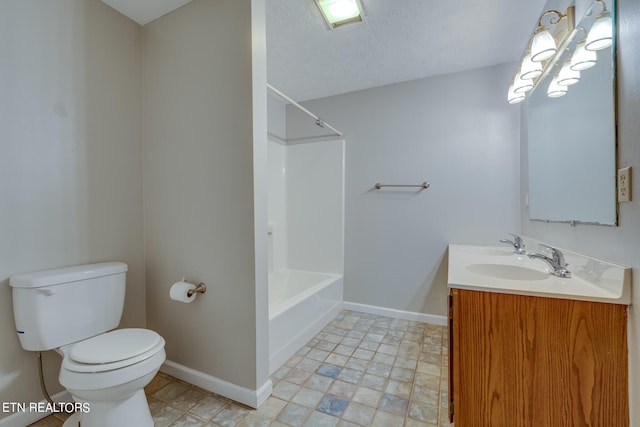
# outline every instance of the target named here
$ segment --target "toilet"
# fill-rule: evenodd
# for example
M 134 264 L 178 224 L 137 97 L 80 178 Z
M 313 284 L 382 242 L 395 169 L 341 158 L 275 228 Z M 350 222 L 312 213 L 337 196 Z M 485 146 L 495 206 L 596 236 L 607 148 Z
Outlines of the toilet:
M 166 358 L 163 338 L 154 331 L 139 328 L 115 329 L 119 324 L 124 305 L 127 265 L 120 262 L 106 262 L 54 269 L 11 276 L 9 283 L 12 288 L 14 315 L 17 335 L 23 348 L 29 351 L 55 350 L 63 357 L 59 380 L 83 409 L 72 416 L 64 423 L 64 427 L 153 427 L 153 422 L 143 389 L 155 375 Z

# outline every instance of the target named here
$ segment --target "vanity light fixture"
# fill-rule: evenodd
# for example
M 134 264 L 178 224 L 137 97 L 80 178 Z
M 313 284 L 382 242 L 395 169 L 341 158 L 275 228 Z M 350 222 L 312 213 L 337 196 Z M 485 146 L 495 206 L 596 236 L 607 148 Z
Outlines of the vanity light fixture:
M 597 59 L 597 55 L 595 51 L 591 50 L 587 50 L 585 46 L 586 42 L 587 41 L 583 40 L 578 43 L 574 52 L 571 59 L 571 63 L 570 68 L 573 70 L 581 71 L 592 67 L 596 65 Z
M 315 0 L 322 14 L 330 29 L 334 29 L 345 25 L 363 21 L 362 20 L 362 6 L 359 0 Z
M 531 55 L 530 51 L 527 51 L 522 61 L 520 78 L 527 80 L 538 78 L 543 72 L 542 63 L 531 60 Z
M 558 80 L 559 76 L 557 73 L 552 79 L 547 91 L 547 95 L 552 98 L 557 98 L 563 96 L 567 93 L 567 87 L 562 85 L 558 84 Z
M 508 99 L 507 99 L 509 104 L 514 104 L 519 103 L 525 100 L 526 98 L 525 94 L 523 93 L 516 93 L 514 90 L 513 82 L 511 84 L 508 91 Z
M 513 90 L 515 93 L 522 94 L 532 89 L 533 89 L 533 83 L 531 79 L 522 79 L 520 72 L 518 72 L 515 77 L 513 81 Z
M 575 84 L 579 82 L 580 78 L 580 70 L 575 70 L 571 68 L 571 63 L 570 59 L 566 59 L 558 75 L 557 84 L 561 86 L 567 86 Z
M 580 79 L 580 72 L 594 66 L 597 61 L 596 50 L 604 49 L 612 45 L 612 17 L 603 0 L 595 0 L 585 16 L 591 16 L 594 7 L 599 5 L 601 10 L 593 19 L 593 23 L 588 33 L 583 26 L 575 27 L 575 6 L 569 6 L 564 14 L 556 10 L 550 10 L 543 12 L 540 16 L 535 30 L 522 57 L 521 61 L 508 90 L 507 101 L 511 104 L 522 102 L 527 92 L 536 88 L 548 75 L 552 75 L 554 67 L 558 64 L 563 64 L 559 72 L 553 76 L 552 80 L 547 89 L 547 95 L 553 98 L 562 96 L 567 93 L 567 86 L 578 83 Z M 568 48 L 575 40 L 580 40 L 576 43 L 573 56 Z M 579 31 L 585 32 L 586 37 L 577 39 Z M 553 32 L 548 28 L 553 25 Z
M 538 22 L 538 26 L 535 31 L 532 39 L 530 43 L 531 60 L 535 62 L 541 62 L 551 57 L 557 53 L 557 45 L 548 27 L 542 24 L 543 19 L 548 15 L 556 14 L 557 18 L 552 17 L 548 23 L 554 25 L 559 23 L 561 19 L 565 18 L 567 16 L 555 10 L 550 10 L 543 13 L 540 17 Z
M 553 66 L 559 59 L 575 34 L 575 27 L 574 20 L 575 6 L 569 6 L 564 14 L 556 10 L 543 11 L 538 20 L 538 24 L 528 44 L 528 48 L 523 55 L 519 67 L 511 83 L 507 98 L 509 103 L 521 102 L 520 97 L 514 97 L 513 92 L 522 94 L 533 89 L 550 73 Z M 549 26 L 554 26 L 554 33 L 552 34 Z
M 607 9 L 605 3 L 601 0 L 596 0 L 595 3 L 597 3 L 603 8 L 598 15 L 596 15 L 595 20 L 587 36 L 585 46 L 586 49 L 592 51 L 601 50 L 611 46 L 612 44 L 612 19 L 611 14 Z

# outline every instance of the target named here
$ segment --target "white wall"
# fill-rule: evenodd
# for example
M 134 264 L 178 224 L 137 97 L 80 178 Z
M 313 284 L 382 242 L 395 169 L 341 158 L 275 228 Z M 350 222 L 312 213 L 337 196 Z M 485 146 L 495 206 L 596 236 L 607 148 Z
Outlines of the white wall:
M 13 274 L 62 266 L 111 260 L 125 261 L 129 267 L 125 308 L 121 326 L 145 327 L 145 309 L 142 195 L 140 27 L 97 0 L 2 0 L 0 4 L 0 59 L 2 63 L 0 75 L 0 153 L 0 342 L 0 402 L 26 402 L 43 400 L 37 374 L 35 356 L 22 350 L 15 333 L 10 289 L 7 280 Z M 52 352 L 45 355 L 46 381 L 52 393 L 61 391 L 56 379 L 61 358 Z
M 268 121 L 267 126 L 269 135 L 272 139 L 283 143 L 286 138 L 286 105 L 281 98 L 269 91 L 267 99 L 267 115 Z
M 640 82 L 637 77 L 640 67 L 640 52 L 638 48 L 640 37 L 640 3 L 635 0 L 618 0 L 619 31 L 617 67 L 618 89 L 618 167 L 632 166 L 635 170 L 633 176 L 633 201 L 619 205 L 619 227 L 580 225 L 573 227 L 566 224 L 555 224 L 529 221 L 527 211 L 522 200 L 522 228 L 523 234 L 554 245 L 633 267 L 633 279 L 632 302 L 629 313 L 629 375 L 631 398 L 631 426 L 640 425 L 640 182 L 639 178 L 640 166 L 640 124 L 638 120 L 640 101 Z M 528 186 L 527 177 L 526 135 L 523 136 L 522 177 L 522 194 L 526 194 Z
M 289 269 L 337 274 L 343 274 L 344 256 L 343 252 L 344 216 L 344 140 L 333 140 L 291 145 L 286 147 L 287 231 L 287 265 Z
M 520 229 L 519 196 L 519 110 L 504 103 L 505 85 L 512 72 L 511 64 L 492 67 L 387 86 L 306 102 L 305 106 L 344 133 L 346 144 L 345 301 L 444 316 L 446 310 L 446 248 L 449 243 L 497 244 L 504 232 Z M 287 138 L 295 138 L 309 135 L 309 119 L 289 107 L 287 119 Z M 426 180 L 431 183 L 430 189 L 419 192 L 411 189 L 374 191 L 373 186 L 378 182 L 389 184 L 419 184 Z
M 268 140 L 268 160 L 269 164 L 268 183 L 268 211 L 269 235 L 268 239 L 269 243 L 269 273 L 287 268 L 287 227 L 286 154 L 287 147 L 282 143 Z
M 267 103 L 268 129 L 268 221 L 270 234 L 268 238 L 269 272 L 281 270 L 286 268 L 287 240 L 287 213 L 286 188 L 286 105 L 277 97 L 268 91 Z
M 259 1 L 196 0 L 144 27 L 144 190 L 148 325 L 165 337 L 168 360 L 249 390 L 255 390 L 268 381 L 267 314 L 267 189 L 264 177 L 267 173 L 266 63 L 264 52 L 263 4 Z M 209 290 L 192 304 L 183 304 L 168 299 L 169 287 L 183 275 L 196 282 L 205 282 Z

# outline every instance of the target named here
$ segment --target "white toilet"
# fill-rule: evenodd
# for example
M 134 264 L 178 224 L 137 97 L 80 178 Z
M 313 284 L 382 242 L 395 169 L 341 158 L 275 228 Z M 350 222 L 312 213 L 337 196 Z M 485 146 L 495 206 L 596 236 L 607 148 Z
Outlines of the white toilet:
M 154 423 L 150 414 L 143 388 L 149 383 L 165 360 L 164 339 L 154 331 L 143 329 L 115 329 L 119 324 L 124 304 L 127 265 L 119 262 L 108 262 L 55 269 L 12 276 L 9 281 L 13 291 L 14 318 L 19 339 L 24 350 L 36 351 L 55 350 L 63 356 L 59 381 L 72 395 L 77 402 L 86 402 L 86 412 L 77 412 L 64 423 L 64 427 L 76 426 L 89 427 L 153 427 Z

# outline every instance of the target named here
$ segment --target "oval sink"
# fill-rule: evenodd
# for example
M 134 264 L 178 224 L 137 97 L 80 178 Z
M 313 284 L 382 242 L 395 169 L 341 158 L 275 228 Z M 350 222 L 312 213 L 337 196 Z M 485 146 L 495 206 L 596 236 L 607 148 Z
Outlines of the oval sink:
M 508 248 L 504 248 L 480 247 L 482 248 L 474 247 L 466 247 L 462 250 L 471 253 L 477 256 L 501 256 L 499 257 L 507 256 L 509 257 L 514 256 L 518 255 L 512 250 Z
M 531 281 L 536 280 L 544 280 L 549 278 L 549 274 L 544 272 L 521 266 L 498 264 L 471 264 L 466 267 L 469 272 L 486 276 L 493 277 L 500 279 L 515 280 L 527 280 Z

